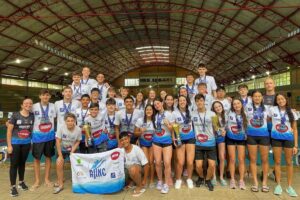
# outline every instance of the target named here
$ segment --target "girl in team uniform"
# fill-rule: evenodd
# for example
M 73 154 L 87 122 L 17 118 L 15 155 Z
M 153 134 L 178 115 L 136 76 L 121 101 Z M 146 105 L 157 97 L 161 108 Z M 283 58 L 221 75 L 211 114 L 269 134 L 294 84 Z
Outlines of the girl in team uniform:
M 148 99 L 145 100 L 145 105 L 149 104 L 153 105 L 154 101 L 156 97 L 156 93 L 155 90 L 151 89 L 150 88 L 148 95 Z
M 144 111 L 145 105 L 144 96 L 142 92 L 138 92 L 136 95 L 135 108 L 136 109 L 143 111 Z
M 285 96 L 281 94 L 276 94 L 275 98 L 274 107 L 270 108 L 270 112 L 269 114 L 272 120 L 271 141 L 274 155 L 275 167 L 275 173 L 276 181 L 278 185 L 275 187 L 274 194 L 278 195 L 282 195 L 282 189 L 280 184 L 281 180 L 281 163 L 282 147 L 284 150 L 286 164 L 287 178 L 288 187 L 286 191 L 290 196 L 294 197 L 298 196 L 296 192 L 292 187 L 293 167 L 293 161 L 292 163 L 293 155 L 297 155 L 298 147 L 298 137 L 297 124 L 296 120 L 298 120 L 296 113 L 294 113 L 288 105 L 287 100 Z
M 225 140 L 226 132 L 225 128 L 226 124 L 225 111 L 223 104 L 219 101 L 215 101 L 212 105 L 212 111 L 215 112 L 216 115 L 218 120 L 218 130 L 215 130 L 217 148 L 218 152 L 219 167 L 220 181 L 220 182 L 222 186 L 226 186 L 228 184 L 227 183 L 224 179 L 224 171 L 225 161 L 226 149 Z M 216 186 L 216 176 L 214 173 L 214 178 L 212 181 L 214 186 L 215 184 Z
M 170 185 L 171 175 L 171 169 L 172 147 L 172 136 L 173 138 L 172 130 L 173 132 L 172 124 L 174 121 L 173 117 L 171 113 L 164 110 L 163 105 L 163 100 L 159 98 L 154 100 L 154 105 L 157 112 L 155 116 L 155 124 L 156 130 L 153 139 L 153 149 L 155 153 L 154 156 L 155 163 L 158 180 L 156 188 L 161 191 L 161 193 L 165 194 L 169 192 L 169 187 L 168 182 Z M 162 176 L 162 168 L 161 163 L 163 158 L 164 167 L 165 183 L 163 185 Z
M 168 94 L 167 94 L 165 98 L 164 105 L 163 103 L 164 110 L 170 112 L 171 114 L 174 110 L 174 97 L 172 95 Z
M 135 129 L 134 133 L 136 137 L 139 137 L 139 143 L 144 153 L 147 158 L 149 165 L 144 168 L 144 177 L 142 183 L 142 185 L 146 186 L 148 182 L 149 170 L 150 172 L 150 178 L 149 187 L 152 188 L 154 187 L 154 175 L 155 171 L 154 166 L 154 154 L 152 144 L 152 139 L 155 132 L 155 110 L 153 106 L 149 104 L 145 107 L 144 113 L 145 113 L 143 118 L 139 118 L 136 123 L 135 125 Z
M 188 177 L 187 182 L 188 188 L 192 189 L 193 187 L 192 175 L 193 173 L 193 167 L 195 148 L 195 137 L 192 125 L 191 116 L 186 96 L 179 96 L 178 101 L 178 109 L 174 110 L 172 114 L 175 121 L 179 126 L 179 132 L 182 145 L 179 146 L 175 139 L 174 143 L 176 147 L 176 155 L 177 157 L 175 166 L 176 170 L 176 180 L 175 187 L 176 189 L 180 189 L 182 182 L 181 177 L 185 160 L 187 163 L 187 167 Z
M 263 175 L 262 190 L 264 192 L 268 192 L 269 188 L 267 185 L 267 178 L 269 166 L 268 160 L 268 156 L 270 143 L 270 139 L 267 126 L 267 117 L 268 113 L 266 108 L 263 103 L 263 97 L 261 92 L 257 90 L 253 91 L 251 96 L 252 98 L 252 103 L 248 103 L 245 108 L 248 124 L 246 132 L 247 134 L 247 144 L 250 160 L 250 168 L 253 179 L 254 184 L 251 188 L 251 191 L 255 192 L 259 191 L 258 185 L 257 174 L 257 151 L 259 146 L 262 164 Z
M 246 188 L 244 180 L 245 168 L 245 154 L 246 134 L 247 124 L 247 119 L 242 103 L 241 99 L 234 99 L 231 106 L 231 110 L 228 115 L 227 128 L 226 141 L 229 158 L 229 167 L 231 179 L 230 182 L 230 189 L 236 189 L 235 172 L 236 150 L 237 148 L 238 153 L 239 171 L 240 179 L 239 184 L 239 188 L 244 191 Z

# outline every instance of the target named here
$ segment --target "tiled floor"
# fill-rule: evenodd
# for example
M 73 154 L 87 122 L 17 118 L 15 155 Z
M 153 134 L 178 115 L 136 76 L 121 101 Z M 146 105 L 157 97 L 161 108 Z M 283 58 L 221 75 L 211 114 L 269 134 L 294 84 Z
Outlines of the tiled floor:
M 261 193 L 263 192 L 254 193 L 250 191 L 251 181 L 250 183 L 250 178 L 246 178 L 247 186 L 247 190 L 243 191 L 238 189 L 234 190 L 230 190 L 228 187 L 216 186 L 214 192 L 209 192 L 205 187 L 190 189 L 184 184 L 180 190 L 171 189 L 169 194 L 164 195 L 154 189 L 148 189 L 141 197 L 132 197 L 132 191 L 123 191 L 115 194 L 107 195 L 74 194 L 71 190 L 71 173 L 68 169 L 64 171 L 66 176 L 65 189 L 61 193 L 56 195 L 52 194 L 52 188 L 47 188 L 46 186 L 42 186 L 34 192 L 28 191 L 24 192 L 20 191 L 19 197 L 13 199 L 32 200 L 51 200 L 49 199 L 58 200 L 93 200 L 97 199 L 110 200 L 144 199 L 147 200 L 171 200 L 175 199 L 186 200 L 205 200 L 207 199 L 212 200 L 216 199 L 225 200 L 235 200 L 233 199 L 242 200 L 251 200 L 260 199 L 264 200 L 279 199 L 300 199 L 300 197 L 296 198 L 292 198 L 287 195 L 285 191 L 286 183 L 285 172 L 283 172 L 282 184 L 284 191 L 280 197 L 273 195 L 273 191 L 275 183 L 269 178 L 269 184 L 272 190 L 268 193 Z M 1 185 L 0 190 L 0 200 L 12 199 L 9 194 L 9 185 L 8 168 L 7 164 L 3 165 L 0 164 L 0 181 Z M 34 180 L 34 175 L 32 165 L 27 165 L 25 182 L 30 186 Z M 299 167 L 295 167 L 294 181 L 293 185 L 299 195 L 300 193 L 300 172 Z M 54 169 L 51 173 L 53 181 L 56 177 Z M 43 176 L 43 169 L 41 173 Z

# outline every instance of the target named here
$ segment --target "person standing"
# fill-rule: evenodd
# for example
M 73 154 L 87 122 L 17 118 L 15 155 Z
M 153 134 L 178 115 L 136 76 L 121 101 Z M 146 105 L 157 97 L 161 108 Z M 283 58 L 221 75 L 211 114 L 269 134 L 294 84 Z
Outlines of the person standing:
M 85 65 L 82 69 L 82 75 L 81 84 L 86 85 L 91 89 L 92 89 L 91 86 L 97 84 L 97 81 L 94 79 L 90 78 L 90 68 L 86 66 Z
M 199 79 L 198 77 L 195 81 L 195 85 L 197 85 L 197 86 L 201 83 L 205 83 L 207 87 L 207 94 L 212 95 L 214 97 L 216 97 L 216 92 L 217 86 L 215 80 L 213 76 L 210 76 L 206 75 L 207 71 L 208 71 L 206 65 L 202 63 L 200 63 L 198 67 Z
M 105 78 L 104 74 L 100 73 L 99 73 L 96 78 L 97 79 L 97 83 L 91 86 L 91 89 L 96 88 L 98 88 L 99 92 L 99 97 L 98 97 L 101 102 L 105 104 L 106 99 L 108 91 L 108 90 L 110 87 L 111 86 L 107 83 L 105 83 Z

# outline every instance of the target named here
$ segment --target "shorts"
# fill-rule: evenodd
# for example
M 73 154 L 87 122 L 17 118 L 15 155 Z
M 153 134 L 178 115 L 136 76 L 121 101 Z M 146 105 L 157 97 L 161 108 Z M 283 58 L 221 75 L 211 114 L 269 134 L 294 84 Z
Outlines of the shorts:
M 106 152 L 108 150 L 107 147 L 107 142 L 105 142 L 101 144 L 96 146 L 95 148 L 94 146 L 88 147 L 88 152 L 89 154 L 94 153 L 99 153 Z
M 137 143 L 138 137 L 131 137 L 130 142 L 132 144 L 136 144 Z
M 65 160 L 65 159 L 70 157 L 70 152 L 62 152 L 63 159 Z M 58 158 L 59 157 L 58 153 L 56 157 Z
M 79 149 L 80 153 L 85 154 L 89 153 L 88 152 L 88 146 L 87 148 L 84 142 L 81 142 L 79 145 Z
M 40 160 L 43 154 L 46 157 L 50 157 L 50 158 L 55 155 L 55 140 L 51 140 L 51 141 L 39 143 L 33 143 L 32 150 L 32 154 L 35 159 Z
M 270 146 L 270 137 L 268 136 L 247 136 L 247 144 L 250 145 L 255 145 Z
M 171 143 L 169 144 L 165 144 L 154 142 L 152 143 L 154 144 L 162 148 L 168 147 L 173 145 Z
M 216 147 L 204 147 L 196 146 L 195 151 L 195 160 L 204 160 L 206 154 L 206 158 L 210 160 L 216 160 L 217 156 L 216 149 Z
M 246 144 L 246 140 L 237 140 L 231 139 L 227 137 L 226 136 L 226 141 L 225 139 L 226 145 L 238 145 L 239 146 L 240 145 L 245 146 Z
M 192 139 L 182 140 L 182 144 L 195 144 L 196 140 L 195 138 L 190 138 Z
M 287 140 L 283 140 L 273 139 L 272 137 L 271 142 L 271 146 L 274 147 L 278 147 L 289 148 L 293 148 L 294 146 L 294 140 L 292 141 Z

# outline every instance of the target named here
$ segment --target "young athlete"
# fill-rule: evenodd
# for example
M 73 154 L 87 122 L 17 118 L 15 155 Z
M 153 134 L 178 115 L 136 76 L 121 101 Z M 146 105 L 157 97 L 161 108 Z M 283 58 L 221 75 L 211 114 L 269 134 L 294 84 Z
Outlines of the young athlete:
M 90 89 L 88 85 L 84 84 L 81 83 L 81 76 L 79 72 L 75 72 L 72 74 L 72 78 L 73 82 L 70 86 L 71 87 L 73 91 L 72 93 L 73 95 L 72 94 L 72 99 L 76 100 L 80 100 L 82 95 L 86 94 L 90 94 Z
M 197 89 L 198 87 L 198 94 L 202 94 L 205 98 L 205 104 L 206 110 L 211 110 L 211 106 L 214 100 L 214 97 L 209 94 L 206 93 L 207 89 L 207 87 L 206 83 L 199 83 Z M 194 108 L 195 110 L 198 108 Z
M 206 89 L 207 94 L 211 95 L 215 97 L 216 97 L 216 92 L 217 86 L 215 80 L 213 76 L 210 76 L 206 75 L 207 71 L 208 71 L 206 65 L 202 63 L 200 63 L 198 67 L 199 79 L 198 77 L 195 81 L 195 85 L 199 85 L 201 83 L 205 83 L 207 87 L 207 91 Z
M 240 100 L 242 101 L 243 108 L 244 107 L 248 104 L 251 104 L 252 102 L 251 96 L 250 98 L 248 95 L 248 86 L 245 84 L 241 84 L 243 85 L 239 85 L 238 88 L 238 92 L 240 96 Z
M 222 104 L 224 108 L 226 114 L 228 114 L 231 108 L 231 103 L 226 97 L 226 91 L 224 87 L 218 87 L 216 91 L 216 99 L 215 97 L 214 101 L 220 101 Z
M 9 175 L 10 179 L 11 189 L 10 193 L 12 197 L 18 196 L 18 192 L 16 186 L 17 173 L 19 176 L 19 181 L 18 188 L 22 190 L 28 190 L 28 188 L 24 181 L 25 169 L 25 164 L 30 150 L 31 144 L 31 135 L 33 127 L 34 120 L 34 116 L 31 112 L 32 107 L 33 103 L 31 99 L 25 98 L 22 102 L 20 111 L 14 113 L 9 120 L 7 126 L 7 147 L 8 145 L 7 151 L 10 156 L 10 166 Z
M 149 104 L 153 105 L 154 101 L 156 97 L 156 93 L 154 89 L 150 89 L 148 95 L 148 99 L 145 100 L 145 105 Z
M 163 106 L 165 111 L 167 111 L 171 113 L 174 111 L 174 97 L 172 95 L 168 94 L 169 95 L 166 95 Z
M 160 97 L 163 99 L 165 99 L 165 97 L 167 94 L 168 93 L 164 90 L 161 90 L 160 93 Z
M 197 86 L 197 84 L 196 86 L 194 82 L 194 78 L 193 74 L 187 74 L 186 77 L 186 82 L 187 82 L 185 86 L 187 90 L 189 98 L 192 99 L 193 99 L 196 94 L 198 93 Z
M 94 79 L 90 78 L 90 68 L 86 66 L 84 67 L 83 67 L 82 71 L 82 75 L 81 84 L 86 85 L 91 89 L 92 89 L 91 86 L 97 84 L 97 81 Z
M 136 95 L 135 107 L 134 105 L 135 109 L 137 109 L 143 111 L 144 111 L 145 105 L 146 105 L 145 103 L 144 96 L 142 92 L 138 92 Z
M 96 78 L 97 79 L 97 83 L 91 86 L 91 90 L 93 88 L 98 88 L 99 92 L 99 94 L 98 98 L 101 102 L 105 104 L 105 101 L 107 96 L 108 90 L 110 87 L 111 86 L 107 83 L 105 83 L 105 78 L 104 74 L 100 73 L 99 73 Z
M 118 147 L 118 143 L 115 132 L 115 127 L 114 123 L 116 116 L 116 103 L 115 99 L 111 98 L 108 98 L 106 102 L 106 108 L 107 112 L 105 115 L 105 129 L 104 129 L 108 136 L 108 150 L 110 150 Z
M 91 91 L 90 98 L 91 100 L 89 105 L 93 103 L 97 103 L 99 106 L 99 111 L 101 115 L 105 115 L 106 111 L 106 107 L 105 103 L 104 103 L 101 101 L 99 99 L 100 92 L 98 88 L 93 88 Z

